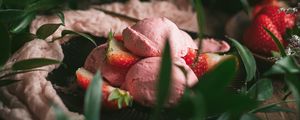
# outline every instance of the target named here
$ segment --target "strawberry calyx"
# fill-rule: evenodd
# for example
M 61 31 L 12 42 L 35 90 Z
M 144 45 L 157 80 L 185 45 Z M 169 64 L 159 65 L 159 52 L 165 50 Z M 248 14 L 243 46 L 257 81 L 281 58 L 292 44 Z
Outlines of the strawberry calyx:
M 120 109 L 124 106 L 131 106 L 132 104 L 133 98 L 129 93 L 128 91 L 125 91 L 118 88 L 115 88 L 115 89 L 111 91 L 109 95 L 107 100 L 110 101 L 117 101 L 118 109 Z

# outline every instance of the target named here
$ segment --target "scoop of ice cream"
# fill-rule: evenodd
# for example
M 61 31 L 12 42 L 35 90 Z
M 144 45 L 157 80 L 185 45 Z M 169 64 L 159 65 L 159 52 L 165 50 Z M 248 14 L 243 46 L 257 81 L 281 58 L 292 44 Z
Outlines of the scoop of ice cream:
M 172 22 L 166 18 L 162 17 L 158 17 L 160 18 L 147 18 L 140 21 L 136 24 L 132 26 L 127 28 L 123 31 L 124 43 L 125 47 L 133 53 L 139 56 L 148 57 L 152 57 L 161 56 L 164 47 L 167 40 L 169 40 L 171 48 L 171 53 L 173 57 L 182 57 L 187 54 L 188 49 L 187 46 L 188 46 L 186 41 L 192 41 L 191 37 L 190 37 L 184 32 L 178 29 L 178 27 Z M 196 47 L 192 45 L 188 45 L 194 47 Z
M 111 65 L 107 63 L 105 59 L 106 53 L 107 44 L 103 44 L 94 49 L 88 56 L 85 62 L 84 67 L 84 68 L 93 73 L 94 73 L 98 70 L 100 70 L 103 77 L 113 86 L 122 86 L 120 85 L 124 82 L 126 74 L 128 70 L 129 69 L 121 69 L 117 67 Z
M 159 70 L 161 61 L 161 57 L 149 57 L 140 61 L 131 67 L 128 72 L 126 76 L 125 86 L 126 88 L 130 93 L 133 97 L 133 99 L 143 105 L 151 107 L 151 106 L 155 105 L 156 100 L 155 96 L 156 92 L 156 84 L 158 80 Z M 174 60 L 172 67 L 171 86 L 169 98 L 164 106 L 169 107 L 176 104 L 180 99 L 184 92 L 185 87 L 188 86 L 192 86 L 197 82 L 197 78 L 190 68 L 186 65 L 184 60 L 180 58 L 173 58 Z M 182 66 L 187 72 L 187 78 L 181 69 L 177 66 Z

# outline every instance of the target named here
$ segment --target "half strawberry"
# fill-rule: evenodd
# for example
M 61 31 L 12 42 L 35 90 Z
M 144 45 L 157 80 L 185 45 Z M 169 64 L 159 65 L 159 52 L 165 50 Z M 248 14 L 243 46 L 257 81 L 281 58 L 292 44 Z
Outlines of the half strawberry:
M 108 47 L 106 55 L 107 61 L 108 63 L 117 67 L 124 68 L 128 68 L 134 64 L 140 59 L 139 57 L 135 55 L 130 53 L 124 46 L 122 41 L 118 41 L 113 37 L 113 33 L 111 31 L 109 34 L 108 45 Z
M 102 89 L 102 105 L 106 108 L 114 110 L 114 109 L 118 109 L 125 108 L 131 105 L 133 100 L 132 96 L 130 95 L 128 91 L 122 90 L 121 89 L 110 86 L 109 84 L 104 81 L 103 80 Z M 77 82 L 84 90 L 87 90 L 89 84 L 90 84 L 93 77 L 93 74 L 83 68 L 79 68 L 76 72 Z

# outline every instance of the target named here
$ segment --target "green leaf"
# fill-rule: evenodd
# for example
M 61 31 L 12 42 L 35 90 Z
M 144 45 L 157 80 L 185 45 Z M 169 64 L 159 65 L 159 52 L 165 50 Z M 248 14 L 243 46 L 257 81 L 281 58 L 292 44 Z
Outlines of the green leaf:
M 286 74 L 285 77 L 285 81 L 287 84 L 292 93 L 292 94 L 296 101 L 298 112 L 297 114 L 299 114 L 300 112 L 299 113 L 300 107 L 300 82 L 299 75 L 291 74 Z
M 291 101 L 283 101 L 275 103 L 265 105 L 254 109 L 249 112 L 250 113 L 266 112 L 295 112 L 292 110 L 287 108 L 283 108 L 278 105 L 281 104 L 292 102 L 296 102 L 293 100 Z
M 165 45 L 164 50 L 162 57 L 162 61 L 160 65 L 160 71 L 158 79 L 157 88 L 156 96 L 157 100 L 156 101 L 156 105 L 154 109 L 154 111 L 153 120 L 157 120 L 159 118 L 160 112 L 164 106 L 166 100 L 168 99 L 170 87 L 171 77 L 172 61 L 170 51 L 170 46 L 169 41 L 168 39 Z
M 199 38 L 200 42 L 199 42 L 200 44 L 203 36 L 204 36 L 205 26 L 206 25 L 205 22 L 205 17 L 204 17 L 205 15 L 203 7 L 202 2 L 201 0 L 194 0 L 195 10 L 197 14 L 197 19 L 199 34 Z
M 18 50 L 26 43 L 36 38 L 37 37 L 33 34 L 28 32 L 21 32 L 23 33 L 14 34 L 10 35 L 12 36 L 12 46 L 13 44 L 12 49 L 12 53 L 16 52 Z
M 0 9 L 2 7 L 3 1 L 4 0 L 0 0 Z
M 12 42 L 8 31 L 4 25 L 4 23 L 3 25 L 0 21 L 0 49 L 1 47 L 0 53 L 1 57 L 0 58 L 0 66 L 4 65 L 6 61 L 7 61 L 11 54 L 11 46 L 12 46 L 11 44 Z
M 228 38 L 233 44 L 237 50 L 241 58 L 245 68 L 247 74 L 246 77 L 246 81 L 250 81 L 254 78 L 256 71 L 256 62 L 254 57 L 250 51 L 250 50 L 243 46 L 238 42 L 234 39 L 228 37 Z
M 21 80 L 14 80 L 6 79 L 2 79 L 4 80 L 0 80 L 0 87 L 6 86 L 20 81 Z
M 73 31 L 69 30 L 63 30 L 61 36 L 61 38 L 65 36 L 70 34 L 73 35 L 77 35 L 81 36 L 85 38 L 91 42 L 96 46 L 97 46 L 96 42 L 92 39 L 94 38 L 92 38 L 88 35 L 86 34 Z
M 64 13 L 60 11 L 57 13 L 56 14 L 60 19 L 62 23 L 63 26 L 65 26 L 65 20 Z
M 202 1 L 200 0 L 193 0 L 194 2 L 195 8 L 197 16 L 198 30 L 199 31 L 198 36 L 199 37 L 198 48 L 196 56 L 196 59 L 194 60 L 194 64 L 197 60 L 198 62 L 198 59 L 202 49 L 202 40 L 204 36 L 205 32 L 204 34 L 205 30 L 205 19 L 204 15 L 205 17 L 204 9 L 202 3 Z
M 5 22 L 5 23 L 10 22 L 21 19 L 23 16 L 24 12 L 23 10 L 13 9 L 2 9 L 4 10 L 0 10 L 0 21 Z
M 278 38 L 268 29 L 265 27 L 263 27 L 266 32 L 272 37 L 272 39 L 275 43 L 280 52 L 281 56 L 283 57 L 287 56 L 285 52 L 285 50 L 283 46 L 280 42 Z
M 246 113 L 242 115 L 240 119 L 241 120 L 261 120 L 253 114 L 247 113 Z
M 27 28 L 29 24 L 30 24 L 35 17 L 37 15 L 35 13 L 31 13 L 31 14 L 26 15 L 24 19 L 23 17 L 23 21 L 22 19 L 21 22 L 13 26 L 11 30 L 12 33 L 18 33 L 22 31 L 26 28 Z
M 195 106 L 195 112 L 196 114 L 194 116 L 194 120 L 205 120 L 206 111 L 204 110 L 206 110 L 204 106 L 206 106 L 204 101 L 206 100 L 202 97 L 204 97 L 201 92 L 197 91 L 195 92 L 196 94 L 192 99 L 193 102 Z
M 62 4 L 63 4 L 64 1 L 62 0 L 40 0 L 38 1 L 33 3 L 27 6 L 25 10 L 28 14 L 36 12 L 48 10 L 56 7 Z
M 93 78 L 92 82 L 89 86 L 86 93 L 84 103 L 84 113 L 86 120 L 99 120 L 101 103 L 102 89 L 102 78 L 99 71 L 98 70 L 96 74 Z
M 61 64 L 61 62 L 53 59 L 43 58 L 31 58 L 33 59 L 28 59 L 19 61 L 13 64 L 12 69 L 13 70 L 25 70 L 41 67 L 49 65 L 57 64 Z
M 251 109 L 257 105 L 256 101 L 251 99 L 246 96 L 239 94 L 235 94 L 227 91 L 230 84 L 234 77 L 236 73 L 237 65 L 237 58 L 233 56 L 228 56 L 228 57 L 215 66 L 215 68 L 211 70 L 202 76 L 199 81 L 193 88 L 193 89 L 198 97 L 200 92 L 203 97 L 205 105 L 205 111 L 207 115 L 216 114 L 220 114 L 224 112 L 224 111 L 228 111 L 230 114 L 230 119 L 234 119 L 240 117 L 238 116 L 242 114 L 242 111 L 247 111 L 245 110 Z M 219 101 L 222 100 L 222 102 Z
M 108 98 L 108 101 L 116 100 L 117 99 L 121 97 L 121 96 L 117 89 L 114 89 L 110 94 Z
M 251 8 L 247 0 L 240 0 L 243 7 L 247 14 L 250 15 L 251 13 Z
M 263 101 L 268 99 L 272 97 L 273 93 L 273 88 L 272 81 L 269 79 L 261 79 L 259 80 L 254 84 L 252 86 L 249 90 L 247 95 L 250 97 L 259 101 Z
M 56 120 L 70 120 L 70 119 L 65 113 L 57 104 L 53 104 L 52 107 L 55 114 L 55 116 Z
M 298 63 L 296 61 L 292 56 L 289 56 L 285 57 L 279 60 L 265 73 L 263 74 L 265 75 L 282 74 L 286 73 L 295 74 L 300 73 L 300 67 Z
M 36 33 L 37 38 L 41 39 L 45 39 L 47 38 L 54 33 L 56 33 L 54 32 L 58 30 L 57 29 L 63 24 L 45 24 L 40 27 L 38 29 Z

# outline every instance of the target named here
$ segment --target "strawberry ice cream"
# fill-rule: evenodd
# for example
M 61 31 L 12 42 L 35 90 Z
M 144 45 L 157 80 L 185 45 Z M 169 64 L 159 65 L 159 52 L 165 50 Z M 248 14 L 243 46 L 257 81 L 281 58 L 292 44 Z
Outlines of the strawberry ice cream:
M 156 88 L 156 84 L 158 80 L 159 70 L 161 61 L 161 57 L 149 57 L 140 61 L 131 67 L 128 72 L 126 76 L 125 86 L 132 96 L 133 96 L 134 100 L 142 104 L 143 105 L 151 107 L 151 106 L 155 105 L 156 99 L 155 93 L 157 89 Z M 180 99 L 183 94 L 186 87 L 187 86 L 192 86 L 197 82 L 197 78 L 196 76 L 192 71 L 186 64 L 184 60 L 180 58 L 173 58 L 172 72 L 171 83 L 170 95 L 165 105 L 167 106 L 171 106 L 176 104 Z M 187 72 L 187 76 L 186 78 L 184 72 L 177 66 L 182 66 Z
M 127 71 L 127 69 L 121 69 L 117 67 L 111 65 L 107 63 L 107 62 L 105 59 L 107 44 L 102 44 L 104 45 L 99 46 L 92 51 L 88 56 L 85 62 L 84 67 L 84 68 L 93 73 L 95 73 L 99 69 L 102 75 L 111 85 L 116 86 L 122 86 L 120 85 L 124 82 Z
M 192 42 L 185 42 L 188 41 L 192 41 L 192 39 L 186 35 L 183 31 L 179 30 L 177 26 L 172 22 L 166 18 L 162 17 L 163 18 L 148 18 L 140 21 L 136 24 L 132 26 L 127 28 L 123 31 L 124 43 L 125 47 L 129 50 L 134 54 L 144 57 L 152 57 L 161 56 L 163 48 L 165 44 L 166 40 L 169 40 L 171 48 L 171 53 L 173 57 L 182 57 L 187 54 L 188 49 L 187 46 L 191 46 L 195 47 L 195 45 L 187 45 L 187 43 L 191 43 Z

